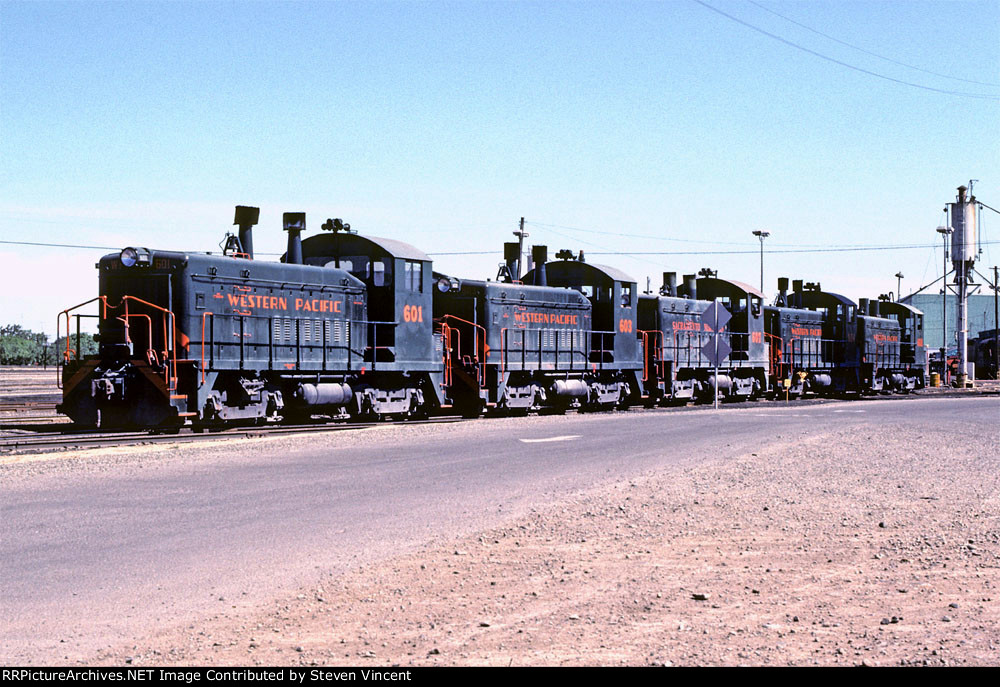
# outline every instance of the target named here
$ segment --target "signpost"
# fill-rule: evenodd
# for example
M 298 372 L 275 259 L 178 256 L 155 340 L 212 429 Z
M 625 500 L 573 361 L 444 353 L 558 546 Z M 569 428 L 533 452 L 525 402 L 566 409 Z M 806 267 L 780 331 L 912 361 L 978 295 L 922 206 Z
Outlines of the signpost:
M 714 408 L 718 409 L 718 385 L 719 363 L 727 358 L 732 350 L 730 345 L 718 336 L 731 318 L 729 311 L 716 299 L 701 315 L 702 326 L 712 332 L 707 343 L 702 347 L 702 351 L 714 367 L 713 383 L 714 395 Z

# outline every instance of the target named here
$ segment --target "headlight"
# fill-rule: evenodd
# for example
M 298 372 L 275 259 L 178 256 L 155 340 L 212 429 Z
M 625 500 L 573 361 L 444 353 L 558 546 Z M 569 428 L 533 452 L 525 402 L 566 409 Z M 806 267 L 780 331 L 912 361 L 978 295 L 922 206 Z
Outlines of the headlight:
M 148 266 L 150 262 L 150 251 L 145 248 L 126 247 L 120 254 L 120 262 L 125 268 L 130 268 L 136 265 L 144 265 Z
M 138 251 L 134 248 L 128 247 L 120 252 L 120 261 L 123 266 L 128 268 L 134 266 L 138 261 Z
M 437 289 L 442 293 L 447 293 L 453 290 L 457 290 L 460 288 L 460 284 L 457 279 L 443 276 L 436 283 Z

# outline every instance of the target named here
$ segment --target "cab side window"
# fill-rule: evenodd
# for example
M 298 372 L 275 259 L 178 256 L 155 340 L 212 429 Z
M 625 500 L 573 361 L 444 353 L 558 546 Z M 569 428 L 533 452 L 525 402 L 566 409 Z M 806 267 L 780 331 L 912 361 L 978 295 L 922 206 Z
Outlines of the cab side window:
M 379 260 L 371 263 L 372 275 L 372 282 L 374 286 L 379 287 L 384 286 L 390 282 L 391 273 L 387 266 L 387 260 Z
M 419 261 L 411 261 L 407 260 L 405 263 L 405 275 L 404 288 L 411 291 L 422 292 L 422 270 L 423 264 Z

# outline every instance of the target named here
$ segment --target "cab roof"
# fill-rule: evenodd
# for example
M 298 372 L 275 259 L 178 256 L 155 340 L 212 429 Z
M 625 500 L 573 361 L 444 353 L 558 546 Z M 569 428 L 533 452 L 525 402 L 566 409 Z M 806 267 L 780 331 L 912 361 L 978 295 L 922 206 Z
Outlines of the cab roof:
M 415 247 L 402 241 L 343 232 L 318 234 L 302 240 L 302 250 L 303 258 L 332 256 L 336 254 L 344 256 L 357 253 L 369 255 L 385 255 L 395 258 L 424 261 L 432 261 L 429 256 Z M 284 254 L 281 261 L 285 260 Z

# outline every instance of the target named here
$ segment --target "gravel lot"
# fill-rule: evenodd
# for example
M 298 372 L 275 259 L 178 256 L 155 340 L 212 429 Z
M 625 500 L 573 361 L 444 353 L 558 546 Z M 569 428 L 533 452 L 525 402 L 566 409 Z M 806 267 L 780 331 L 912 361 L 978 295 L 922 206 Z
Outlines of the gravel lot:
M 494 529 L 347 572 L 329 571 L 316 583 L 256 614 L 218 613 L 201 624 L 167 630 L 94 657 L 93 663 L 172 664 L 563 665 L 1000 665 L 1000 422 L 989 419 L 945 430 L 911 424 L 889 428 L 860 420 L 851 429 L 799 437 L 775 436 L 769 448 L 731 458 L 693 457 L 680 465 L 579 493 Z

